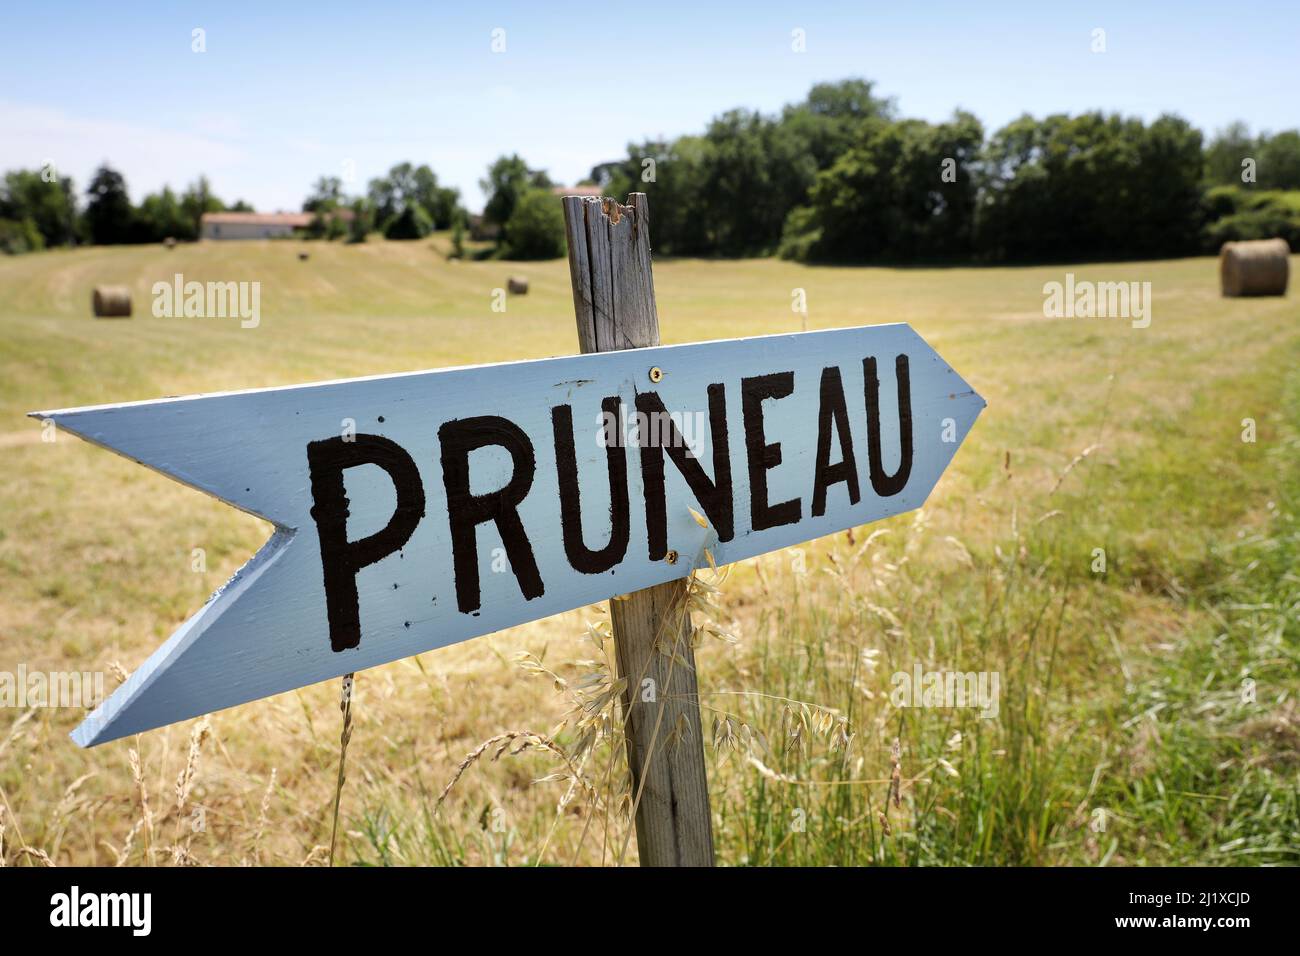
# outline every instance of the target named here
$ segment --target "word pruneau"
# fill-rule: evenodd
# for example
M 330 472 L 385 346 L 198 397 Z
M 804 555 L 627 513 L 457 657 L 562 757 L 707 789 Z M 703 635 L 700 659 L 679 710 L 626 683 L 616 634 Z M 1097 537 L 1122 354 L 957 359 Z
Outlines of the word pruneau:
M 1133 328 L 1147 328 L 1151 322 L 1151 282 L 1095 282 L 1088 280 L 1076 281 L 1074 273 L 1066 273 L 1065 283 L 1053 281 L 1043 284 L 1044 297 L 1043 313 L 1046 318 L 1129 318 Z
M 662 444 L 639 443 L 635 462 L 621 445 L 604 443 L 609 532 L 603 547 L 590 547 L 580 502 L 595 489 L 582 480 L 575 448 L 573 403 L 552 405 L 550 432 L 534 436 L 513 419 L 494 414 L 447 420 L 436 428 L 446 526 L 457 607 L 462 614 L 477 615 L 483 607 L 478 536 L 480 526 L 495 526 L 522 597 L 531 601 L 546 594 L 543 568 L 536 557 L 539 536 L 558 534 L 568 569 L 592 576 L 616 570 L 632 550 L 632 488 L 640 485 L 645 533 L 642 549 L 651 563 L 669 559 L 667 463 L 685 483 L 720 543 L 731 542 L 737 535 L 778 528 L 825 515 L 832 490 L 857 505 L 865 493 L 877 499 L 895 497 L 907 486 L 912 471 L 914 448 L 909 357 L 902 353 L 895 358 L 895 418 L 882 416 L 878 364 L 874 355 L 857 360 L 862 390 L 855 399 L 867 428 L 855 434 L 850 422 L 844 369 L 832 364 L 820 370 L 815 401 L 803 407 L 813 415 L 797 427 L 819 434 L 817 454 L 805 461 L 801 495 L 774 502 L 768 491 L 768 473 L 782 462 L 781 446 L 769 417 L 769 406 L 796 393 L 796 376 L 792 369 L 743 378 L 729 390 L 725 382 L 707 384 L 711 474 L 675 431 L 674 419 L 657 390 L 639 392 L 634 399 L 639 414 L 668 426 Z M 337 652 L 357 647 L 361 638 L 357 577 L 361 569 L 404 550 L 424 518 L 434 490 L 426 487 L 414 454 L 382 435 L 358 433 L 349 440 L 333 437 L 309 441 L 304 449 L 313 503 L 309 512 L 318 536 L 331 647 Z M 395 492 L 395 505 L 385 526 L 361 538 L 349 534 L 350 503 L 344 472 L 367 466 L 386 474 Z M 560 504 L 552 528 L 529 530 L 522 508 L 536 485 L 554 488 Z M 494 491 L 476 491 L 471 458 L 491 448 L 508 464 Z M 731 452 L 733 443 L 741 445 L 749 493 L 737 499 Z M 882 433 L 898 435 L 899 456 L 892 472 L 884 460 Z M 601 398 L 602 423 L 619 413 L 619 395 Z M 740 404 L 740 435 L 733 438 L 728 407 Z M 555 461 L 554 475 L 540 478 L 538 459 Z M 639 483 L 628 480 L 631 471 L 639 471 Z
M 1000 672 L 923 671 L 919 662 L 911 672 L 902 671 L 894 673 L 891 678 L 892 689 L 889 700 L 892 706 L 899 708 L 917 707 L 942 709 L 965 708 L 979 708 L 981 718 L 996 719 L 1000 709 Z
M 54 927 L 127 927 L 132 929 L 134 937 L 150 936 L 151 928 L 151 893 L 82 893 L 77 885 L 73 885 L 68 893 L 56 893 L 51 898 L 50 924 Z
M 702 453 L 702 439 L 706 436 L 708 428 L 707 414 L 703 410 L 689 412 L 673 411 L 644 411 L 639 409 L 629 414 L 627 406 L 620 402 L 617 410 L 602 410 L 598 419 L 599 431 L 597 437 L 600 448 L 645 447 L 686 447 L 698 458 Z
M 104 672 L 28 672 L 25 664 L 20 664 L 16 673 L 0 670 L 0 707 L 13 707 L 24 709 L 29 707 L 82 708 L 98 706 L 104 699 Z
M 160 281 L 153 284 L 151 291 L 153 295 L 152 314 L 157 318 L 240 318 L 242 328 L 256 328 L 260 323 L 260 301 L 261 283 L 257 281 L 186 281 L 182 273 L 176 273 L 171 283 Z

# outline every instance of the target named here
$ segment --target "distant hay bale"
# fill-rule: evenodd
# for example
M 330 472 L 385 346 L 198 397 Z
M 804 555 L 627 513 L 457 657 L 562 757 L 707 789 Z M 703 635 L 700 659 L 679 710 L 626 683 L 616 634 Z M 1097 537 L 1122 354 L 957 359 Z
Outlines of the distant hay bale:
M 528 293 L 529 283 L 527 277 L 517 276 L 511 276 L 508 280 L 507 289 L 510 294 L 524 295 Z
M 309 258 L 309 253 L 305 251 L 298 252 L 298 257 L 300 261 L 307 261 Z
M 130 317 L 132 313 L 131 293 L 128 287 L 122 286 L 99 286 L 94 288 L 92 299 L 94 316 L 102 318 L 121 317 Z
M 1222 294 L 1229 297 L 1273 295 L 1285 295 L 1289 276 L 1289 246 L 1283 238 L 1264 240 L 1225 242 L 1220 251 L 1220 273 Z
M 169 236 L 164 239 L 164 246 L 168 249 L 174 249 L 177 243 L 175 237 Z

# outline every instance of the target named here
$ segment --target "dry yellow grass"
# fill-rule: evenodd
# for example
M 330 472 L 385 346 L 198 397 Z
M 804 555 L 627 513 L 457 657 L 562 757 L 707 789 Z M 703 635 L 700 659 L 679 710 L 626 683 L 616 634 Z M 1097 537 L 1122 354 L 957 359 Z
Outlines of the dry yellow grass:
M 298 242 L 250 242 L 60 251 L 0 260 L 0 597 L 0 670 L 105 670 L 135 667 L 262 543 L 269 531 L 261 522 L 66 435 L 46 444 L 28 410 L 570 353 L 576 349 L 566 264 L 448 263 L 425 243 L 312 244 L 309 262 L 297 261 Z M 925 548 L 908 558 L 951 578 L 965 548 L 991 553 L 1008 527 L 1042 520 L 1053 507 L 1052 487 L 1087 447 L 1098 446 L 1064 483 L 1067 493 L 1081 471 L 1096 475 L 1097 493 L 1132 502 L 1115 512 L 1138 552 L 1182 547 L 1200 524 L 1250 528 L 1263 518 L 1268 478 L 1232 456 L 1204 463 L 1236 478 L 1240 501 L 1166 500 L 1181 518 L 1137 515 L 1176 487 L 1166 470 L 1203 448 L 1232 448 L 1241 418 L 1256 417 L 1263 441 L 1278 425 L 1269 383 L 1251 378 L 1293 364 L 1300 335 L 1293 299 L 1222 302 L 1213 259 L 1071 267 L 1080 279 L 1153 281 L 1153 325 L 1136 331 L 1123 320 L 1044 320 L 1041 287 L 1066 269 L 822 269 L 774 261 L 667 261 L 655 265 L 664 341 L 673 342 L 798 330 L 803 322 L 789 307 L 794 288 L 807 290 L 809 328 L 908 321 L 986 397 L 990 407 L 931 499 Z M 64 710 L 0 711 L 0 859 L 13 863 L 324 863 L 328 858 L 340 728 L 337 681 L 212 715 L 207 732 L 181 725 L 83 752 L 66 739 L 81 715 Z M 513 662 L 523 653 L 570 679 L 582 671 L 563 663 L 590 656 L 582 636 L 598 611 L 590 608 L 357 674 L 338 857 L 375 859 L 376 833 L 404 825 L 433 802 L 476 746 L 503 733 L 527 732 L 545 740 L 571 702 Z M 440 824 L 462 834 L 460 855 L 468 863 L 533 859 L 544 845 L 548 861 L 606 862 L 623 831 L 589 840 L 580 800 L 560 807 L 564 782 L 533 783 L 558 768 L 543 746 L 514 758 L 474 761 L 445 799 Z M 722 610 L 741 636 L 741 649 L 710 641 L 698 652 L 703 691 L 776 692 L 745 648 L 763 613 L 788 600 L 789 554 L 748 562 L 728 580 Z M 150 317 L 149 286 L 177 271 L 189 278 L 262 281 L 262 326 L 245 331 L 234 321 Z M 1119 641 L 1135 659 L 1191 625 L 1190 613 L 1136 588 L 1125 605 L 1132 624 Z M 90 288 L 111 281 L 132 286 L 137 317 L 112 324 L 90 318 Z M 1121 457 L 1148 452 L 1154 464 L 1141 489 L 1110 487 Z M 714 786 L 723 790 L 761 771 L 720 751 L 710 757 Z M 492 293 L 512 273 L 527 274 L 532 289 L 501 314 L 490 311 Z M 889 734 L 866 779 L 890 778 Z M 842 587 L 825 575 L 812 575 L 801 600 Z M 427 861 L 424 851 L 397 840 L 389 861 Z M 807 551 L 815 570 L 828 570 L 823 541 Z M 1196 404 L 1209 396 L 1223 404 L 1217 416 Z M 204 550 L 206 571 L 192 571 L 194 549 Z M 902 777 L 919 777 L 925 767 L 903 764 Z M 490 826 L 496 811 L 509 840 Z

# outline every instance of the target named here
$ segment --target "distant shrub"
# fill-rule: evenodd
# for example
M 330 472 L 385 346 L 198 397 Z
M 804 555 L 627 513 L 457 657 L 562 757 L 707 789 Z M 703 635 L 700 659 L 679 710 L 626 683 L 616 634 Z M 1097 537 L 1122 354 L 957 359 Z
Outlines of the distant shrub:
M 1208 222 L 1202 231 L 1203 250 L 1213 254 L 1225 242 L 1279 237 L 1285 239 L 1294 251 L 1300 250 L 1300 190 L 1256 190 L 1233 185 L 1212 188 L 1206 193 L 1204 201 Z
M 811 207 L 801 206 L 791 210 L 786 219 L 778 252 L 781 258 L 802 262 L 808 262 L 821 258 L 820 249 L 823 231 L 816 223 L 816 213 Z
M 44 240 L 34 221 L 28 217 L 21 220 L 0 219 L 0 252 L 7 254 L 20 254 L 44 249 Z
M 385 237 L 391 240 L 412 240 L 424 238 L 433 230 L 433 220 L 423 207 L 414 203 L 409 203 L 399 215 L 387 223 L 384 230 Z
M 348 235 L 348 223 L 341 217 L 335 214 L 331 214 L 326 223 L 325 228 L 325 239 L 332 241 L 342 239 Z
M 457 210 L 453 217 L 451 233 L 451 252 L 449 258 L 462 259 L 465 255 L 464 241 L 465 237 L 465 217 L 462 211 Z
M 566 251 L 563 211 L 560 199 L 544 189 L 528 189 L 520 196 L 505 227 L 505 243 L 506 257 L 514 259 L 548 259 L 564 256 Z
M 367 200 L 358 198 L 352 204 L 353 217 L 347 228 L 347 241 L 352 244 L 365 242 L 369 233 L 374 229 L 374 216 L 373 209 Z
M 320 239 L 324 238 L 328 227 L 327 215 L 317 210 L 309 224 L 303 231 L 304 237 L 310 239 Z

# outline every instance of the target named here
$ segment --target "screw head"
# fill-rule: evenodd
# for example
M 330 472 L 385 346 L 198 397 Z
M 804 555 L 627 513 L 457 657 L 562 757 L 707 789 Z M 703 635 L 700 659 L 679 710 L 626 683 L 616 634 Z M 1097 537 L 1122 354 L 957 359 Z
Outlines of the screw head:
M 665 557 L 666 562 L 671 565 L 677 563 L 678 557 L 678 552 L 675 550 L 669 550 Z
M 662 368 L 655 366 L 649 370 L 649 377 L 652 382 L 655 383 L 662 381 L 664 374 Z

